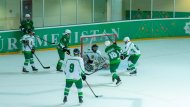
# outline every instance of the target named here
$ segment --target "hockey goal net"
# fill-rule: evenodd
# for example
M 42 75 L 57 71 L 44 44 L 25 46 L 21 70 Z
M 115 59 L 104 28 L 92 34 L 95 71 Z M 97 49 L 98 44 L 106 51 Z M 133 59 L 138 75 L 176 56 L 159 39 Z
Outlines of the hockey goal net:
M 88 35 L 82 36 L 80 37 L 81 49 L 81 56 L 83 56 L 85 52 L 91 49 L 92 45 L 96 44 L 97 46 L 98 44 L 98 51 L 99 49 L 102 53 L 103 55 L 104 53 L 105 47 L 104 42 L 108 40 L 111 42 L 116 42 L 117 36 L 117 34 L 97 34 L 95 35 Z
M 107 54 L 106 56 L 105 50 L 106 46 L 105 48 L 104 42 L 108 40 L 111 42 L 116 42 L 117 35 L 115 34 L 98 34 L 96 35 L 89 35 L 81 36 L 80 40 L 81 42 L 81 57 L 83 58 L 85 66 L 85 69 L 89 72 L 97 71 L 98 70 L 105 69 L 109 68 L 108 58 L 106 58 Z M 93 51 L 92 50 L 92 46 L 94 46 L 95 45 L 99 47 L 95 49 L 97 49 L 99 50 L 95 52 Z

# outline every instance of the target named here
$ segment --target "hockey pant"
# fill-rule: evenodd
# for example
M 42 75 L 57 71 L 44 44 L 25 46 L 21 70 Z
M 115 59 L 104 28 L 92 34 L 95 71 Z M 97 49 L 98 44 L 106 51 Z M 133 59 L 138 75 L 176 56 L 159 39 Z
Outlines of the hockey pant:
M 136 65 L 136 64 L 138 60 L 141 55 L 140 54 L 136 55 L 135 54 L 130 56 L 129 55 L 128 62 L 128 68 L 131 69 L 135 69 Z
M 59 60 L 57 63 L 56 69 L 59 70 L 61 70 L 63 62 L 64 62 L 65 56 L 65 51 L 64 53 L 62 49 L 57 48 L 58 54 L 60 59 Z
M 83 97 L 82 86 L 83 88 L 82 79 L 76 80 L 70 79 L 66 79 L 66 83 L 64 92 L 64 96 L 68 96 L 71 86 L 72 88 L 73 82 L 77 88 L 78 92 L 78 96 L 80 97 Z
M 119 63 L 111 64 L 110 65 L 110 71 L 112 75 L 112 78 L 116 79 L 120 78 L 119 77 L 116 72 L 117 68 L 118 69 L 120 62 Z
M 25 60 L 24 64 L 24 68 L 27 68 L 29 63 L 33 66 L 34 66 L 34 62 L 33 55 L 31 51 L 23 51 L 24 56 Z

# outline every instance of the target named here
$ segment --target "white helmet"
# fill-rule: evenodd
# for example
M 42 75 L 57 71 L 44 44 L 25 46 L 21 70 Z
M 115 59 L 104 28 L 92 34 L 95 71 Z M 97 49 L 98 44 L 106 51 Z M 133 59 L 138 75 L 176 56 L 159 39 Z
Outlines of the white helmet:
M 105 41 L 105 46 L 110 46 L 111 44 L 111 42 L 109 41 Z
M 122 40 L 125 42 L 131 41 L 130 40 L 130 38 L 129 37 L 126 37 Z
M 71 30 L 67 29 L 65 30 L 65 34 L 71 34 Z
M 30 14 L 25 14 L 25 17 L 29 18 L 30 16 Z

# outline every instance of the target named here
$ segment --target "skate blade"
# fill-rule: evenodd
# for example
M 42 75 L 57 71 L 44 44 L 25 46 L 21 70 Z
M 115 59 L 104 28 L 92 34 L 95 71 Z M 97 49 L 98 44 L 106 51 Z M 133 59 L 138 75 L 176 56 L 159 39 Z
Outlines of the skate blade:
M 28 74 L 30 72 L 22 72 L 22 74 Z
M 137 74 L 129 74 L 129 76 L 137 76 Z
M 115 85 L 118 86 L 122 84 L 122 82 L 119 82 L 119 83 Z
M 111 82 L 113 83 L 106 84 L 103 86 L 112 87 L 116 87 L 116 83 L 115 82 Z
M 71 105 L 70 106 L 74 107 L 77 106 L 81 106 L 82 104 L 83 103 L 80 103 Z M 64 104 L 64 102 L 60 105 L 67 105 L 68 106 L 70 104 L 66 104 L 66 101 Z

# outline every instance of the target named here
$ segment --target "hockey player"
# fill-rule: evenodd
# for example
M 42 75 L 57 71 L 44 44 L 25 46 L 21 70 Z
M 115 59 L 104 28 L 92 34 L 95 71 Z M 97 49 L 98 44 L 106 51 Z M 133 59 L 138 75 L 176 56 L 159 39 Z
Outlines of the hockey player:
M 31 19 L 31 18 L 30 14 L 26 14 L 25 17 L 26 18 L 22 21 L 21 22 L 20 30 L 25 34 L 29 33 L 28 32 L 28 30 L 31 30 L 33 33 L 34 29 L 33 22 Z
M 98 60 L 99 57 L 101 57 L 101 53 L 98 49 L 98 45 L 97 44 L 93 44 L 91 47 L 91 49 L 88 49 L 88 51 L 84 53 L 86 54 L 88 58 L 87 62 L 88 64 L 92 64 L 94 62 L 92 61 Z
M 64 34 L 60 40 L 59 45 L 58 43 L 57 49 L 59 56 L 60 59 L 59 60 L 56 67 L 57 71 L 63 72 L 62 71 L 64 70 L 61 70 L 63 62 L 65 58 L 65 54 L 66 52 L 69 56 L 70 54 L 70 50 L 68 49 L 69 41 L 71 33 L 71 30 L 67 29 L 66 29 Z
M 82 80 L 87 80 L 86 79 L 85 72 L 84 63 L 83 59 L 80 57 L 80 53 L 79 48 L 78 50 L 77 48 L 73 50 L 74 57 L 68 58 L 68 60 L 66 62 L 65 75 L 66 73 L 66 83 L 64 93 L 64 97 L 63 102 L 66 103 L 67 101 L 67 97 L 69 93 L 71 86 L 72 88 L 73 83 L 75 83 L 76 88 L 77 86 L 78 92 L 79 103 L 83 103 L 83 97 L 82 86 L 83 88 Z M 82 76 L 82 79 L 81 78 Z
M 121 59 L 124 60 L 127 56 L 128 58 L 128 66 L 127 70 L 130 71 L 130 74 L 136 74 L 137 73 L 136 64 L 138 60 L 141 55 L 139 48 L 135 44 L 131 42 L 129 37 L 125 37 L 123 41 L 124 41 L 125 45 L 125 50 L 123 54 L 121 55 Z
M 114 83 L 115 79 L 117 80 L 116 85 L 119 85 L 121 82 L 121 80 L 119 76 L 117 75 L 116 70 L 118 69 L 120 62 L 120 56 L 121 48 L 119 46 L 118 47 L 116 43 L 111 44 L 110 41 L 105 41 L 105 45 L 106 47 L 105 51 L 108 55 L 110 63 L 110 71 L 112 75 L 112 80 Z
M 108 63 L 104 57 L 102 55 L 99 49 L 98 50 L 98 45 L 96 44 L 94 44 L 90 47 L 92 48 L 87 50 L 89 51 L 85 52 L 84 58 L 85 64 L 85 69 L 90 72 L 93 72 L 95 70 L 99 70 L 105 68 L 109 67 L 108 66 Z
M 33 54 L 35 51 L 35 44 L 33 34 L 34 33 L 30 30 L 26 31 L 29 33 L 27 34 L 25 34 L 22 38 L 21 40 L 22 44 L 22 49 L 25 59 L 25 60 L 22 72 L 30 72 L 26 69 L 28 69 L 28 65 L 30 62 L 33 71 L 37 71 L 39 70 L 35 67 L 33 58 Z
M 99 48 L 97 44 L 93 44 L 91 48 L 92 52 L 96 53 L 100 55 L 101 55 L 101 52 L 97 49 Z

